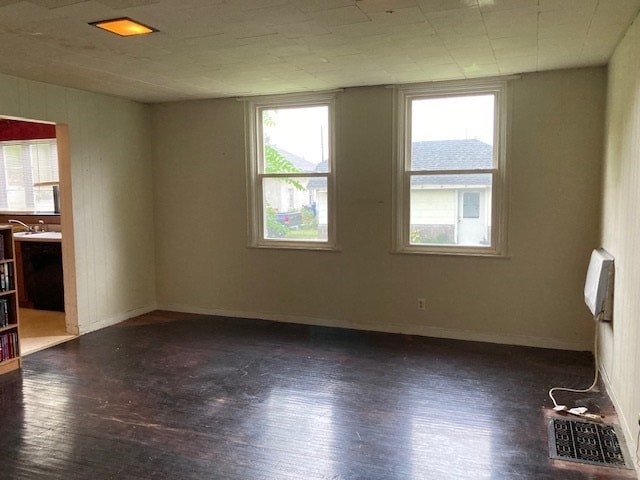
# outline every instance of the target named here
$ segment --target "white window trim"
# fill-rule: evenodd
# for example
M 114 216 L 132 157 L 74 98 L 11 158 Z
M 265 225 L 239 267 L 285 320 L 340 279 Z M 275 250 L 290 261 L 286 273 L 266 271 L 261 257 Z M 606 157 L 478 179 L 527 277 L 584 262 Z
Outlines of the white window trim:
M 335 155 L 335 93 L 317 93 L 301 95 L 279 95 L 263 97 L 253 97 L 245 101 L 245 118 L 247 170 L 248 221 L 249 247 L 306 250 L 337 250 L 336 220 Z M 262 131 L 261 110 L 267 109 L 293 107 L 300 107 L 311 106 L 328 106 L 328 137 L 328 160 L 329 172 L 318 173 L 314 172 L 308 172 L 292 174 L 266 174 L 261 171 L 259 150 L 262 145 Z M 327 241 L 283 240 L 268 239 L 264 237 L 263 199 L 262 184 L 263 178 L 277 178 L 278 176 L 289 177 L 310 177 L 327 178 Z
M 397 87 L 395 96 L 396 108 L 394 135 L 395 151 L 396 156 L 394 172 L 393 217 L 394 228 L 393 249 L 395 253 L 452 255 L 503 257 L 507 255 L 507 199 L 508 195 L 507 174 L 507 127 L 508 123 L 507 88 L 507 79 L 484 81 L 443 82 L 403 87 Z M 410 208 L 410 192 L 411 138 L 411 101 L 416 98 L 440 97 L 455 95 L 469 95 L 491 93 L 496 95 L 494 138 L 494 161 L 492 193 L 492 245 L 487 247 L 447 245 L 412 245 L 409 238 Z M 490 173 L 486 171 L 476 172 L 469 170 L 464 173 Z M 461 173 L 453 170 L 438 173 Z

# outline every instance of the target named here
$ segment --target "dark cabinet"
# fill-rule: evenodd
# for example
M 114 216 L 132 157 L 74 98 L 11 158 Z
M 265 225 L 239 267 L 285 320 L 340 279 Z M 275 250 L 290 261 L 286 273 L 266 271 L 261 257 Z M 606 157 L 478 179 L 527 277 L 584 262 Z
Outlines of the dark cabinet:
M 57 242 L 21 242 L 22 272 L 24 284 L 24 295 L 29 305 L 36 309 L 45 310 L 64 311 L 64 294 L 62 261 L 61 244 Z

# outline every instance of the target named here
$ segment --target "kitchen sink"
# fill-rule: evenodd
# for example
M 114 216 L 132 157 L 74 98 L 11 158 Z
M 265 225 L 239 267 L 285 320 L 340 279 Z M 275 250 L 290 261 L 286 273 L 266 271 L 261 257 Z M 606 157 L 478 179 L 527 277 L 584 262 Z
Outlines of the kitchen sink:
M 22 241 L 35 241 L 56 242 L 62 240 L 62 232 L 18 232 L 13 234 L 15 240 Z

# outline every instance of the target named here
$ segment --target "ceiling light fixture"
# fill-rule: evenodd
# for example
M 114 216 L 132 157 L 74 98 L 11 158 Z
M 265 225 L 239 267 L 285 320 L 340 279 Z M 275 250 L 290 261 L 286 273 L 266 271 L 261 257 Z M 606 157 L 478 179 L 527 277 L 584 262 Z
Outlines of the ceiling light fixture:
M 118 18 L 93 22 L 89 23 L 89 24 L 99 28 L 121 36 L 130 36 L 141 35 L 156 32 L 159 30 L 145 25 L 126 17 Z

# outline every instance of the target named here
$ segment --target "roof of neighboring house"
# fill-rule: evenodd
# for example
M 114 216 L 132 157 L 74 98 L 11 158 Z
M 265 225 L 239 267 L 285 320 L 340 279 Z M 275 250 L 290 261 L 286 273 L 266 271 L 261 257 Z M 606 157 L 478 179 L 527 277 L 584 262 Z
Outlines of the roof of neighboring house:
M 490 169 L 493 165 L 493 146 L 475 139 L 464 140 L 421 141 L 412 143 L 412 170 L 455 170 L 478 169 Z M 492 184 L 490 174 L 479 174 L 461 175 L 421 175 L 412 177 L 412 185 L 452 185 L 483 186 Z M 326 181 L 315 177 L 308 182 L 307 189 L 320 188 L 326 188 Z M 328 172 L 328 163 L 324 161 L 316 167 L 315 172 Z
M 297 168 L 303 172 L 314 172 L 316 169 L 316 164 L 312 163 L 304 158 L 290 152 L 282 148 L 275 145 L 271 145 L 275 150 L 286 158 Z
M 328 162 L 328 160 L 324 160 L 318 164 L 315 169 L 315 172 L 320 173 L 325 173 L 329 171 Z
M 492 168 L 493 160 L 493 147 L 485 143 L 475 139 L 468 140 L 454 140 L 426 141 L 414 142 L 412 145 L 412 170 L 450 170 L 479 169 Z
M 493 165 L 493 147 L 476 139 L 463 140 L 420 141 L 412 143 L 412 170 L 455 170 L 478 169 L 490 169 Z M 446 175 L 412 176 L 412 185 L 474 185 L 483 186 L 492 184 L 490 174 L 473 174 L 469 175 Z
M 327 182 L 326 178 L 315 177 L 310 179 L 307 185 L 307 190 L 318 189 L 327 189 Z M 325 173 L 329 171 L 328 168 L 328 161 L 324 160 L 316 166 L 315 172 L 321 173 Z

